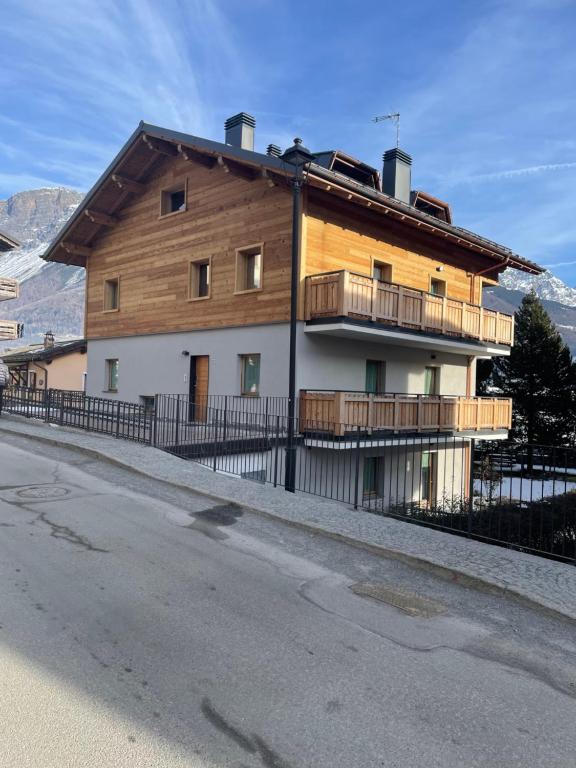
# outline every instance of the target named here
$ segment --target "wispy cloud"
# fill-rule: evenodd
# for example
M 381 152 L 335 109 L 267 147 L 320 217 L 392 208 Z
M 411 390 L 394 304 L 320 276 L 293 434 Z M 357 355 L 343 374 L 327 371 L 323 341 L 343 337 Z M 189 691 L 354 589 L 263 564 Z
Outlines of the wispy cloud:
M 576 168 L 576 160 L 575 162 L 553 163 L 530 166 L 522 168 L 504 170 L 487 173 L 471 175 L 465 178 L 452 180 L 451 184 L 504 180 L 550 172 Z

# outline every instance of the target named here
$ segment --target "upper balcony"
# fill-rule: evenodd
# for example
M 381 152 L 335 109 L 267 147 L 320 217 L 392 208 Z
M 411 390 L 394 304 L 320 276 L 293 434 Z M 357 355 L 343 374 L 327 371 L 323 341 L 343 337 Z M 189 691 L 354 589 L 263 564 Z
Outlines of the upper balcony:
M 404 433 L 420 433 L 447 432 L 480 438 L 487 437 L 505 436 L 511 425 L 512 411 L 512 401 L 508 398 L 452 396 L 441 395 L 377 394 L 359 392 L 301 390 L 299 403 L 300 430 L 315 433 L 330 433 L 338 438 L 359 431 L 370 434 L 381 432 Z
M 468 354 L 508 355 L 514 340 L 514 320 L 513 316 L 462 301 L 395 284 L 380 281 L 374 278 L 344 270 L 306 277 L 305 313 L 307 333 L 320 333 L 403 345 L 433 348 L 444 351 Z
M 19 326 L 18 322 L 14 321 L 6 320 L 0 320 L 0 341 L 8 341 L 15 340 L 19 338 Z
M 19 297 L 19 283 L 15 279 L 7 277 L 0 277 L 0 301 L 15 299 Z

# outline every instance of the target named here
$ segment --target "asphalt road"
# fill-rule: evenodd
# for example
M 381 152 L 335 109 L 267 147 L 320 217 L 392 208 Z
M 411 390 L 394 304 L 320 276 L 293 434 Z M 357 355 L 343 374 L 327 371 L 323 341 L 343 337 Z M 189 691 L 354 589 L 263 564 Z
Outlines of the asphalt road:
M 247 768 L 371 768 L 574 767 L 576 760 L 576 633 L 573 625 L 496 596 L 466 589 L 405 565 L 263 519 L 234 506 L 220 506 L 206 497 L 174 489 L 63 449 L 3 436 L 0 450 L 0 766 L 14 768 L 150 767 Z M 407 605 L 418 608 L 410 593 L 430 599 L 437 616 L 412 616 L 384 602 L 354 594 L 349 585 L 369 580 L 403 592 Z

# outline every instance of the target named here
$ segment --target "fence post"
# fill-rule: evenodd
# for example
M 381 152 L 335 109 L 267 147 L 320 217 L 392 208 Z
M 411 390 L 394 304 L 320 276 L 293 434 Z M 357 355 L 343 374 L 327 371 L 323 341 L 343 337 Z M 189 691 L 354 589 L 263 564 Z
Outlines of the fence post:
M 156 393 L 154 396 L 154 402 L 152 418 L 151 441 L 151 445 L 156 447 L 158 442 L 157 437 L 157 417 L 159 401 L 159 397 Z
M 470 442 L 469 475 L 469 493 L 468 516 L 467 524 L 468 536 L 472 534 L 473 507 L 474 503 L 474 472 L 475 450 L 476 442 L 473 438 Z
M 215 417 L 214 424 L 215 426 L 213 440 L 213 471 L 216 472 L 217 468 L 217 452 L 218 430 L 218 421 L 219 409 L 215 409 Z
M 116 417 L 116 430 L 115 434 L 116 438 L 119 438 L 120 434 L 120 410 L 121 402 L 117 400 Z
M 44 410 L 45 408 L 44 419 L 45 423 L 50 423 L 50 414 L 51 394 L 51 390 L 46 388 L 44 395 Z
M 60 415 L 59 422 L 61 426 L 64 424 L 64 401 L 63 392 L 60 392 Z
M 224 398 L 224 405 L 223 428 L 223 440 L 226 441 L 227 437 L 227 415 L 228 407 L 227 409 L 228 402 L 228 398 L 227 394 Z
M 359 469 L 360 459 L 360 447 L 361 431 L 361 427 L 359 424 L 357 427 L 356 454 L 355 469 L 354 509 L 358 509 L 359 483 L 359 475 L 360 467 Z
M 276 417 L 276 435 L 275 444 L 274 467 L 274 476 L 273 483 L 274 487 L 277 487 L 278 467 L 278 458 L 280 423 L 280 417 L 278 414 Z
M 84 403 L 86 406 L 86 431 L 90 431 L 91 403 L 91 398 L 89 397 L 85 397 L 84 399 Z
M 180 409 L 180 396 L 176 394 L 176 413 L 174 435 L 174 445 L 177 446 L 179 445 L 179 431 Z

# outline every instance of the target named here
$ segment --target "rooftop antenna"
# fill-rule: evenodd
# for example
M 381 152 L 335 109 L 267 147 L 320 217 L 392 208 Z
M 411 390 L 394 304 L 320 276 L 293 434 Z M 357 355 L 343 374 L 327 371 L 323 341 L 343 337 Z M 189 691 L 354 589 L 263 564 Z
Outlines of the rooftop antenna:
M 395 124 L 396 128 L 396 148 L 399 148 L 399 141 L 400 119 L 400 113 L 398 112 L 381 116 L 373 117 L 372 122 L 378 123 L 383 121 L 390 120 Z

